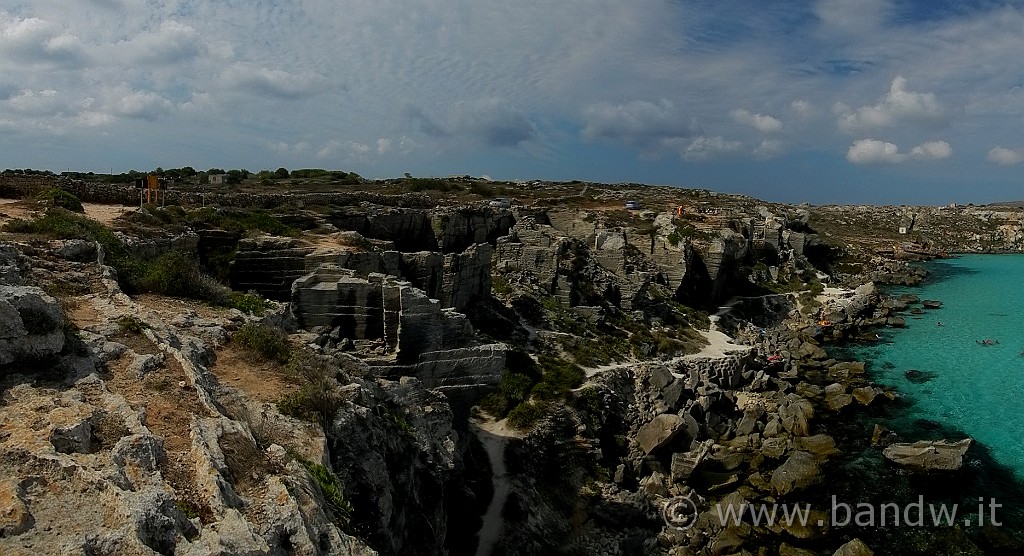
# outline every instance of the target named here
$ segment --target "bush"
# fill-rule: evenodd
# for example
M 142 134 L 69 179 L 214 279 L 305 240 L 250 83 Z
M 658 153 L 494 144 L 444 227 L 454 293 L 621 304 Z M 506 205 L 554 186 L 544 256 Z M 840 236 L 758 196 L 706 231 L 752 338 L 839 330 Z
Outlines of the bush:
M 301 386 L 300 390 L 284 397 L 277 404 L 278 409 L 284 414 L 318 423 L 326 427 L 333 419 L 343 400 L 339 391 L 335 371 L 324 361 L 305 351 L 297 351 L 289 362 L 289 371 L 300 379 Z
M 546 413 L 549 407 L 547 403 L 543 402 L 523 402 L 517 406 L 509 413 L 507 423 L 512 427 L 519 430 L 526 430 L 532 428 Z
M 329 469 L 323 465 L 313 463 L 303 458 L 296 458 L 303 465 L 319 488 L 325 500 L 333 511 L 337 525 L 348 533 L 352 534 L 351 520 L 354 511 L 350 503 L 345 499 L 343 486 L 339 478 Z
M 232 336 L 231 341 L 243 349 L 262 358 L 283 363 L 288 362 L 291 355 L 291 347 L 286 334 L 282 331 L 265 324 L 257 323 L 248 323 L 243 326 Z
M 270 306 L 270 302 L 254 291 L 245 293 L 237 292 L 230 292 L 229 306 L 251 315 L 259 315 L 266 311 Z
M 137 317 L 133 315 L 122 315 L 117 319 L 117 323 L 122 330 L 127 333 L 137 334 L 141 333 L 144 329 L 149 328 L 148 324 Z
M 63 208 L 67 210 L 79 213 L 84 213 L 84 208 L 78 198 L 74 195 L 62 189 L 56 188 L 51 188 L 39 195 L 40 199 L 49 202 L 51 206 Z
M 138 289 L 165 295 L 197 299 L 206 301 L 216 305 L 228 305 L 231 301 L 230 290 L 205 273 L 197 259 L 184 251 L 171 251 L 161 256 L 146 265 L 145 272 L 138 284 Z

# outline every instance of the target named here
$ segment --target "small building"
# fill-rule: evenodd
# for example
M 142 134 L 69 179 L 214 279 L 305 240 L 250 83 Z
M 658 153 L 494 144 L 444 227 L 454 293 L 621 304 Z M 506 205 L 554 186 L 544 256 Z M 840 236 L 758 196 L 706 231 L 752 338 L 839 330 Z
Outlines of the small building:
M 218 185 L 222 185 L 227 183 L 227 174 L 210 174 L 208 177 L 209 184 Z

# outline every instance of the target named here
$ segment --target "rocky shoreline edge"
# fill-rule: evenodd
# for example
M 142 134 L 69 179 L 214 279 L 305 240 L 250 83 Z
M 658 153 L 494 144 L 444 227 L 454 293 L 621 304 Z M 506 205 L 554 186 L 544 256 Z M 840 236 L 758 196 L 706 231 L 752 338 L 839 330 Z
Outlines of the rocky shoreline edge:
M 829 355 L 852 343 L 875 340 L 878 328 L 906 326 L 902 314 L 921 305 L 916 296 L 890 297 L 868 282 L 852 290 L 829 289 L 821 296 L 822 307 L 810 313 L 792 305 L 795 295 L 742 299 L 716 322 L 742 349 L 696 366 L 691 358 L 684 367 L 654 362 L 595 375 L 587 387 L 594 406 L 590 412 L 573 403 L 575 415 L 550 418 L 522 439 L 511 441 L 510 468 L 529 465 L 516 484 L 505 514 L 520 534 L 502 539 L 503 554 L 533 552 L 544 545 L 530 542 L 559 530 L 558 519 L 536 519 L 552 501 L 536 483 L 552 470 L 537 468 L 556 459 L 550 441 L 571 425 L 595 458 L 601 461 L 603 444 L 613 431 L 629 431 L 638 441 L 607 482 L 598 482 L 582 534 L 571 541 L 581 553 L 604 554 L 665 552 L 669 554 L 747 554 L 814 555 L 1011 553 L 1024 549 L 1019 536 L 1020 512 L 1007 510 L 1001 528 L 986 524 L 976 509 L 979 493 L 991 494 L 992 482 L 1005 486 L 998 492 L 1013 500 L 1024 491 L 1012 472 L 994 461 L 985 449 L 958 431 L 930 422 L 928 432 L 891 430 L 886 425 L 903 406 L 897 389 L 876 385 L 866 364 Z M 947 524 L 894 527 L 890 512 L 887 528 L 881 513 L 886 504 L 904 507 L 920 500 L 933 504 L 958 504 L 968 521 Z M 889 283 L 918 285 L 925 278 L 921 268 L 907 266 Z M 781 518 L 787 506 L 809 509 L 805 520 Z M 775 508 L 780 518 L 769 524 L 754 514 Z M 723 512 L 745 517 L 734 524 L 722 519 Z M 569 467 L 554 465 L 557 473 L 569 473 Z

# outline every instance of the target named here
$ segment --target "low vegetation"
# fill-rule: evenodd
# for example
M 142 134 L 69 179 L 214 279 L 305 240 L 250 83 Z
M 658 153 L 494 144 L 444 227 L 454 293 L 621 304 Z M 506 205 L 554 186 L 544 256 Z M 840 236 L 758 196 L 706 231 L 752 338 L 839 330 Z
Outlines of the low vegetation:
M 288 362 L 292 355 L 292 349 L 286 334 L 281 330 L 262 323 L 247 323 L 232 335 L 231 341 L 238 346 L 253 356 L 263 360 L 276 361 L 282 363 Z
M 305 350 L 296 350 L 288 363 L 288 372 L 295 377 L 300 386 L 299 390 L 284 397 L 277 403 L 278 410 L 284 414 L 318 423 L 326 427 L 332 420 L 343 401 L 336 376 L 338 371 L 326 362 Z

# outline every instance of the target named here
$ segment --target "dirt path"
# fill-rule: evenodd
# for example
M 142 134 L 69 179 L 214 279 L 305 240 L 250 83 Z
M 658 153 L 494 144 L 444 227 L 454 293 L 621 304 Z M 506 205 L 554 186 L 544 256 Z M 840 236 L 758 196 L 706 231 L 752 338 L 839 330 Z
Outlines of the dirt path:
M 46 208 L 34 201 L 15 199 L 0 199 L 0 224 L 16 218 L 27 219 L 32 217 L 34 213 L 40 212 Z M 132 211 L 136 208 L 119 205 L 110 205 L 91 203 L 83 203 L 86 216 L 109 226 L 115 219 L 128 212 Z
M 493 489 L 493 497 L 484 516 L 478 535 L 479 539 L 476 556 L 488 556 L 493 552 L 494 546 L 501 534 L 504 525 L 503 510 L 511 489 L 511 482 L 507 474 L 504 457 L 507 444 L 510 438 L 519 438 L 521 434 L 507 426 L 506 420 L 497 421 L 489 420 L 471 423 L 473 430 L 484 446 L 491 465 Z

